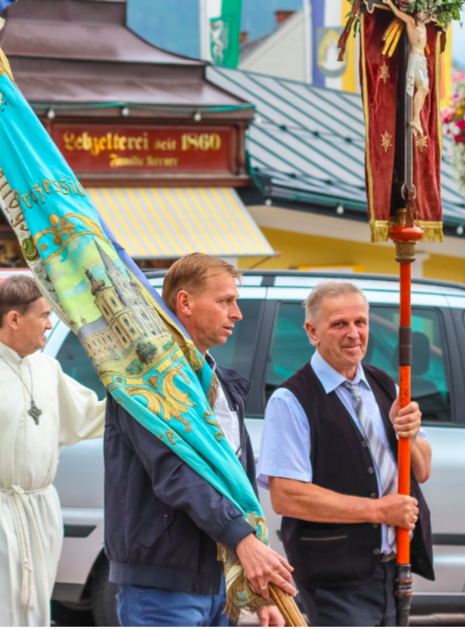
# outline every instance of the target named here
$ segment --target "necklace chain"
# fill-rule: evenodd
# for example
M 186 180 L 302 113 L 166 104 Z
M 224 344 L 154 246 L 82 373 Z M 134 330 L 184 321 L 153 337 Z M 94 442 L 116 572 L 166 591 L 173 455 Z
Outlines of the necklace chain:
M 2 356 L 0 356 L 1 360 L 10 368 L 21 381 L 30 396 L 31 400 L 31 407 L 28 411 L 28 413 L 34 420 L 37 425 L 39 422 L 39 416 L 43 413 L 35 404 L 33 393 L 33 383 L 31 367 L 28 361 L 28 366 L 30 375 L 31 387 L 31 391 L 25 382 L 21 374 L 16 371 L 9 362 L 5 360 Z

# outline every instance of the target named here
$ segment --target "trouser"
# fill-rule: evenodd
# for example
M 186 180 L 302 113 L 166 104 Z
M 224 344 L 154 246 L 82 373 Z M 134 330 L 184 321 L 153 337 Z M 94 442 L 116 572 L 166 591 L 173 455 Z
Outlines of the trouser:
M 226 602 L 225 582 L 223 577 L 219 594 L 215 596 L 211 595 L 198 595 L 181 592 L 177 592 L 160 589 L 123 585 L 117 597 L 117 611 L 121 626 L 128 626 L 141 627 L 145 626 L 156 627 L 174 627 L 178 626 L 195 627 L 219 627 L 228 626 L 230 620 L 223 612 Z
M 369 584 L 321 589 L 312 589 L 303 585 L 297 584 L 300 596 L 312 626 L 354 627 L 359 626 L 396 626 L 396 615 L 394 594 L 395 560 L 384 563 L 379 563 L 372 580 Z

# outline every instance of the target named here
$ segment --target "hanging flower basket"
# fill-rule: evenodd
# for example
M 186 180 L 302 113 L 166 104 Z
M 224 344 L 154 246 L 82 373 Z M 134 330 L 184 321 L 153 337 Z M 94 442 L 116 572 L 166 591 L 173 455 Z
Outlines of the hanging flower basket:
M 446 128 L 446 133 L 451 136 L 453 141 L 452 148 L 452 164 L 463 191 L 465 191 L 465 71 L 455 78 L 454 84 L 455 88 L 455 92 L 452 98 L 451 106 L 443 111 L 442 118 Z

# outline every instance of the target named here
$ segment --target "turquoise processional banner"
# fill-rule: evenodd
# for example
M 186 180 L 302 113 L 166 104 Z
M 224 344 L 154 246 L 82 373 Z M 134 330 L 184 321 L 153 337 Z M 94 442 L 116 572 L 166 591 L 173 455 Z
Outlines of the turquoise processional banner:
M 239 509 L 245 519 L 256 527 L 258 538 L 268 544 L 267 531 L 259 503 L 251 485 L 212 411 L 216 378 L 172 312 L 168 311 L 160 297 L 150 286 L 132 260 L 112 240 L 81 185 L 15 84 L 3 57 L 0 67 L 0 193 L 25 257 L 45 297 L 56 313 L 77 335 L 105 387 L 122 406 L 149 431 L 155 435 Z M 225 563 L 229 611 L 234 617 L 242 606 L 254 610 L 265 602 L 255 595 L 235 556 L 225 549 L 220 549 Z

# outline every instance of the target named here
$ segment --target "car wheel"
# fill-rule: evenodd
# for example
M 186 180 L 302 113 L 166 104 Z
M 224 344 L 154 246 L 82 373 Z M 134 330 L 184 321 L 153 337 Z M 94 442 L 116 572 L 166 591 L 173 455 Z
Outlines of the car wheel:
M 109 581 L 109 561 L 103 553 L 95 567 L 94 576 L 91 588 L 91 606 L 96 626 L 120 626 L 117 611 L 117 605 L 116 596 L 119 589 L 118 585 Z
M 51 608 L 52 626 L 71 627 L 76 627 L 95 626 L 95 621 L 93 615 L 90 609 L 79 605 L 66 602 L 51 600 Z

